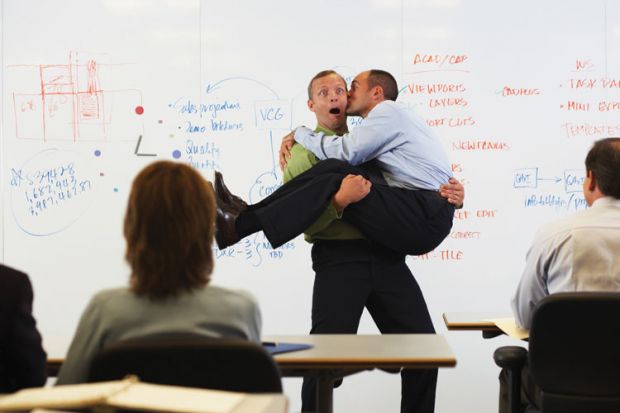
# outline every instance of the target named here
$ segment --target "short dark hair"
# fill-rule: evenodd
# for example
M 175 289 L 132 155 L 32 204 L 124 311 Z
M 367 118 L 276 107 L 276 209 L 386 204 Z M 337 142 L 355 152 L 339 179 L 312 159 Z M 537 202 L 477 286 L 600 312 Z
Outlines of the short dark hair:
M 368 83 L 368 88 L 370 89 L 376 86 L 378 86 L 382 88 L 385 99 L 395 101 L 398 95 L 398 90 L 397 83 L 395 79 L 389 72 L 381 70 L 375 69 L 369 70 Z
M 198 171 L 188 165 L 167 161 L 159 161 L 146 166 L 134 179 L 128 202 L 124 225 L 124 234 L 127 246 L 125 257 L 131 268 L 130 290 L 138 295 L 145 295 L 153 299 L 160 299 L 203 287 L 209 282 L 214 263 L 212 248 L 215 226 L 215 198 L 211 184 L 202 177 Z
M 593 173 L 600 191 L 605 195 L 620 199 L 620 138 L 616 137 L 610 137 L 596 141 L 587 156 L 585 162 L 586 170 Z
M 311 101 L 312 97 L 312 86 L 314 81 L 321 78 L 331 75 L 337 75 L 343 82 L 346 89 L 346 82 L 345 80 L 340 74 L 333 70 L 323 70 L 315 75 L 310 81 L 308 85 L 308 97 Z

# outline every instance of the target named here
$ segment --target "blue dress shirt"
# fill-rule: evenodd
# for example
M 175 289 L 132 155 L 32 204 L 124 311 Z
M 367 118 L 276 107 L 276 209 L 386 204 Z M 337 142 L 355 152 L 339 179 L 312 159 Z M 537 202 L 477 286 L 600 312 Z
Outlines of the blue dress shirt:
M 321 132 L 315 132 L 305 127 L 298 127 L 295 131 L 295 140 L 315 154 L 319 159 L 334 158 L 346 161 L 353 165 L 359 165 L 374 158 L 389 186 L 412 189 L 438 190 L 440 185 L 446 183 L 452 175 L 446 153 L 441 143 L 422 119 L 418 117 L 406 106 L 392 101 L 383 101 L 374 107 L 365 119 L 349 133 L 342 136 L 327 136 Z

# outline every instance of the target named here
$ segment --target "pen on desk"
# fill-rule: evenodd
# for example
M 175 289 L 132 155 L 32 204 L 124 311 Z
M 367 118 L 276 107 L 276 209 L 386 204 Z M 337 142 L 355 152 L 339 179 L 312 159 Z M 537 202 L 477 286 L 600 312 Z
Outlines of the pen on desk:
M 279 344 L 276 342 L 262 342 L 262 345 L 266 346 L 273 347 L 277 346 Z

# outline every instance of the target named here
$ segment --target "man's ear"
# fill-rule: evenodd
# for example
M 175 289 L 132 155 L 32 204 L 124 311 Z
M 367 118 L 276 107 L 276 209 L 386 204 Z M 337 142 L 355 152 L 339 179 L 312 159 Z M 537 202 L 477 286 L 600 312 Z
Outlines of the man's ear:
M 314 103 L 312 100 L 313 99 L 308 99 L 307 104 L 309 110 L 313 112 L 314 112 L 314 107 L 313 109 Z
M 597 186 L 595 174 L 594 175 L 593 171 L 589 170 L 588 172 L 587 170 L 587 174 L 590 179 L 589 182 L 588 190 L 592 192 L 596 189 Z
M 373 98 L 378 99 L 383 99 L 384 97 L 384 92 L 382 88 L 382 87 L 377 85 L 377 86 L 374 87 L 372 93 Z

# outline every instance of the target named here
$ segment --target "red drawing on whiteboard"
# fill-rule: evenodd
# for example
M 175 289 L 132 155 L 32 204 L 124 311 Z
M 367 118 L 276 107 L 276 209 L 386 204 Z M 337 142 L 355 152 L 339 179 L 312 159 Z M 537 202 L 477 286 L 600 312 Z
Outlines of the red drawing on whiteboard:
M 76 141 L 134 140 L 143 133 L 143 122 L 136 114 L 136 107 L 143 107 L 141 91 L 136 89 L 112 88 L 104 90 L 101 83 L 114 84 L 112 69 L 116 66 L 107 62 L 108 56 L 69 52 L 69 64 L 13 65 L 8 68 L 21 69 L 15 76 L 15 86 L 21 90 L 13 93 L 13 106 L 15 119 L 16 137 L 20 139 L 41 139 L 45 141 L 71 140 Z

